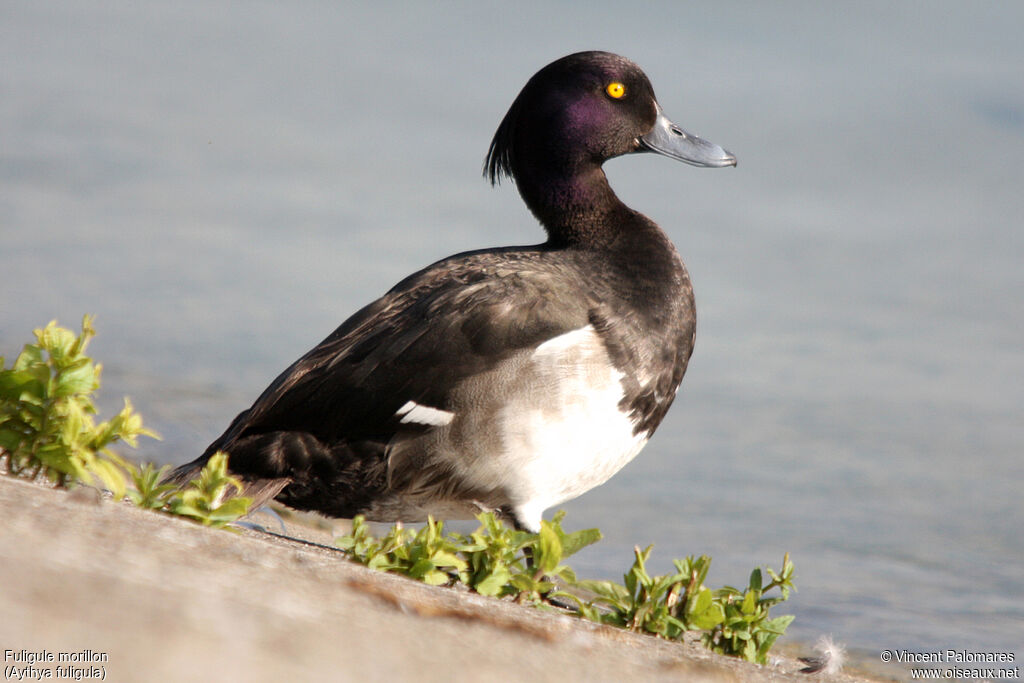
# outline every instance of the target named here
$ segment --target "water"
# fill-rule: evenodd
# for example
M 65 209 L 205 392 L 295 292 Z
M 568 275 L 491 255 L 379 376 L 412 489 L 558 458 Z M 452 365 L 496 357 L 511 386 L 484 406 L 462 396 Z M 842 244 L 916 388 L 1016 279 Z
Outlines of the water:
M 633 544 L 655 543 L 655 570 L 667 571 L 670 557 L 706 552 L 715 558 L 711 583 L 741 583 L 755 564 L 779 565 L 784 551 L 793 553 L 800 591 L 790 603 L 797 640 L 828 634 L 871 657 L 884 648 L 1019 650 L 1024 630 L 1022 463 L 1024 385 L 1021 162 L 1024 158 L 1024 5 L 959 3 L 830 5 L 734 3 L 653 6 L 519 4 L 512 10 L 481 3 L 440 8 L 381 4 L 367 10 L 312 2 L 276 3 L 7 3 L 0 12 L 0 350 L 10 359 L 34 328 L 53 318 L 73 327 L 85 311 L 98 315 L 93 354 L 105 363 L 102 408 L 109 414 L 126 394 L 165 439 L 140 449 L 146 458 L 175 463 L 193 458 L 284 367 L 362 305 L 420 266 L 461 249 L 540 241 L 540 231 L 509 185 L 492 191 L 479 176 L 492 131 L 525 80 L 547 61 L 577 49 L 609 48 L 643 65 L 672 119 L 738 154 L 738 169 L 702 171 L 646 155 L 615 160 L 605 167 L 622 199 L 656 219 L 673 236 L 694 278 L 699 310 L 698 346 L 676 405 L 645 453 L 608 484 L 567 505 L 569 526 L 600 526 L 607 539 L 573 563 L 583 576 L 616 577 L 628 566 Z

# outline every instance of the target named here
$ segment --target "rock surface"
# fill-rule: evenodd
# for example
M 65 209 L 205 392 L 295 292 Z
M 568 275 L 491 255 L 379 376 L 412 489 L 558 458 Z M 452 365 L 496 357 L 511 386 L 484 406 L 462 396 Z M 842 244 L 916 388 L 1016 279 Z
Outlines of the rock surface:
M 375 572 L 348 561 L 339 551 L 325 545 L 254 532 L 235 534 L 101 499 L 91 488 L 66 493 L 0 476 L 0 647 L 7 666 L 26 667 L 32 654 L 57 657 L 69 652 L 75 668 L 99 667 L 107 681 L 203 680 L 286 681 L 326 680 L 523 681 L 851 681 L 862 679 L 799 674 L 800 662 L 783 658 L 769 668 L 711 654 L 695 643 L 671 643 L 456 590 L 430 587 L 402 577 Z M 32 665 L 58 679 L 58 668 L 70 663 L 40 661 Z

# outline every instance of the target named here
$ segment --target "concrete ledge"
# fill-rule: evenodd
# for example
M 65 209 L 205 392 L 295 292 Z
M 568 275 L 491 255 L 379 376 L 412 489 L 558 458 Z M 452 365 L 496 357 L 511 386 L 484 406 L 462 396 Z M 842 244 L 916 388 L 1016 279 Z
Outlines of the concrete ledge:
M 862 679 L 799 674 L 800 662 L 784 658 L 771 669 L 711 654 L 695 643 L 671 643 L 456 590 L 430 587 L 402 577 L 375 572 L 347 561 L 339 550 L 253 532 L 239 534 L 207 529 L 180 519 L 106 501 L 87 488 L 68 493 L 0 476 L 0 650 L 82 654 L 73 667 L 102 667 L 107 681 L 203 680 L 286 681 L 290 680 L 545 681 L 853 681 Z M 34 667 L 55 672 L 59 662 L 38 662 Z M 84 662 L 101 654 L 106 661 Z

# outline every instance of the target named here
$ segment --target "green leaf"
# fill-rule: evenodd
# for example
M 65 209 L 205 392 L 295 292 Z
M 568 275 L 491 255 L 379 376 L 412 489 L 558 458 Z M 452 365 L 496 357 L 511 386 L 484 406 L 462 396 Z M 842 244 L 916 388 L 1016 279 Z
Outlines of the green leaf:
M 17 451 L 24 437 L 22 432 L 9 428 L 0 428 L 0 449 L 10 452 Z
M 562 559 L 562 546 L 557 534 L 547 522 L 542 521 L 536 548 L 535 559 L 538 569 L 545 574 L 549 574 L 555 571 Z
M 760 627 L 763 630 L 779 635 L 783 635 L 788 627 L 796 617 L 793 615 L 784 615 L 761 622 Z
M 456 555 L 455 553 L 447 551 L 439 551 L 431 554 L 431 560 L 436 567 L 451 567 L 462 571 L 468 567 L 466 561 Z
M 430 559 L 424 558 L 414 563 L 409 569 L 407 575 L 413 578 L 422 578 L 435 569 L 435 564 Z
M 85 348 L 93 336 L 95 336 L 95 331 L 92 324 L 95 316 L 87 314 L 83 316 L 81 326 L 82 332 L 75 340 L 69 352 L 72 356 L 77 356 L 84 352 Z
M 747 615 L 752 614 L 757 610 L 757 594 L 753 591 L 747 591 L 744 597 L 741 607 L 742 612 Z
M 592 592 L 600 596 L 616 602 L 628 600 L 630 594 L 627 588 L 621 585 L 611 581 L 599 580 L 584 580 L 577 582 L 578 586 L 584 590 Z
M 575 573 L 569 566 L 562 565 L 549 575 L 552 578 L 557 577 L 564 581 L 569 585 L 573 585 L 577 583 L 577 578 Z
M 42 330 L 36 330 L 36 334 L 39 345 L 45 349 L 58 366 L 65 362 L 71 352 L 72 348 L 76 341 L 76 336 L 68 330 L 58 326 L 54 319 Z
M 447 584 L 451 578 L 446 573 L 436 570 L 432 570 L 423 575 L 421 580 L 429 585 L 437 586 Z
M 79 394 L 86 394 L 93 391 L 99 387 L 95 366 L 87 359 L 81 359 L 59 373 L 55 389 L 52 395 L 57 398 Z
M 705 630 L 710 630 L 721 624 L 725 618 L 724 609 L 719 603 L 712 603 L 704 610 L 693 613 L 689 623 L 698 629 Z
M 695 614 L 700 614 L 708 610 L 712 603 L 713 597 L 711 590 L 703 586 L 697 593 L 690 611 Z
M 509 583 L 516 589 L 521 592 L 530 592 L 535 590 L 537 582 L 533 580 L 530 576 L 524 573 L 519 573 L 511 576 Z
M 741 657 L 746 660 L 752 662 L 756 661 L 757 653 L 757 645 L 753 640 L 749 640 L 749 635 L 741 650 Z
M 95 474 L 102 484 L 112 493 L 114 500 L 119 501 L 124 498 L 127 488 L 127 482 L 124 471 L 113 462 L 106 459 L 94 458 L 89 465 L 88 469 L 90 473 Z
M 722 622 L 725 618 L 723 606 L 714 602 L 712 591 L 705 587 L 701 587 L 692 601 L 686 617 L 687 622 L 693 627 L 704 630 L 713 628 Z
M 248 514 L 248 508 L 252 501 L 249 497 L 235 497 L 226 501 L 211 511 L 209 516 L 210 520 L 216 522 L 224 524 L 232 522 Z
M 507 567 L 501 566 L 495 569 L 474 585 L 474 589 L 479 593 L 483 595 L 494 596 L 501 594 L 506 584 L 510 581 L 511 575 Z
M 599 529 L 594 528 L 576 531 L 568 534 L 563 534 L 560 539 L 562 547 L 562 559 L 569 557 L 586 547 L 596 543 L 602 539 L 603 537 Z
M 12 366 L 12 370 L 18 373 L 32 372 L 32 368 L 42 366 L 45 370 L 45 362 L 43 358 L 43 352 L 41 347 L 34 345 L 26 344 Z
M 749 581 L 749 587 L 751 590 L 760 592 L 762 589 L 762 574 L 760 568 L 755 568 L 751 573 Z
M 193 518 L 198 520 L 205 518 L 205 512 L 190 502 L 181 499 L 177 499 L 170 505 L 170 510 L 173 514 Z

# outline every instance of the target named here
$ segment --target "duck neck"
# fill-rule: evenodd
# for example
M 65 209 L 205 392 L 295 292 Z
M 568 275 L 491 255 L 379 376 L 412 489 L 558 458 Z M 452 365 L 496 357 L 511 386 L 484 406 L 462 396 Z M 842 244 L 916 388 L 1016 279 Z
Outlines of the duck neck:
M 519 191 L 531 211 L 544 227 L 549 235 L 548 245 L 561 247 L 566 246 L 597 248 L 609 246 L 615 239 L 634 213 L 617 198 L 600 166 L 591 164 L 574 173 L 554 176 L 535 174 L 520 174 L 517 180 Z M 530 178 L 528 182 L 519 182 L 524 178 Z

